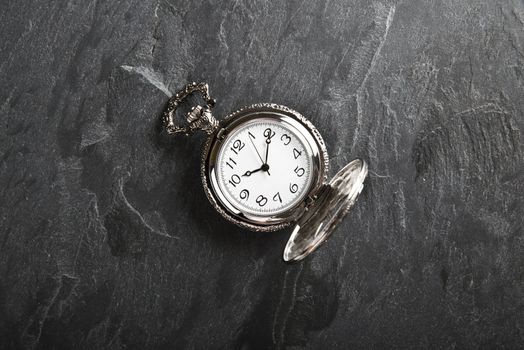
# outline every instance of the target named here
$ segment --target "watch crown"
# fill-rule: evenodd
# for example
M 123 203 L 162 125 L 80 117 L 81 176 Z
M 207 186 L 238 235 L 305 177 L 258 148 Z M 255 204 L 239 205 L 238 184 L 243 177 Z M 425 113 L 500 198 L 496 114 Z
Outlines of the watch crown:
M 188 123 L 191 123 L 201 118 L 204 111 L 204 109 L 202 106 L 198 105 L 196 106 L 191 108 L 191 110 L 187 113 L 187 117 L 186 119 Z
M 163 121 L 166 131 L 170 134 L 174 134 L 183 133 L 188 135 L 198 130 L 204 131 L 209 135 L 213 133 L 217 130 L 219 124 L 212 114 L 211 110 L 215 103 L 215 100 L 209 96 L 209 88 L 207 83 L 201 82 L 202 83 L 193 82 L 188 84 L 181 90 L 171 97 L 163 114 Z M 175 111 L 182 101 L 195 92 L 201 93 L 206 104 L 205 108 L 199 105 L 191 109 L 186 116 L 186 120 L 189 125 L 185 126 L 179 126 L 175 125 Z
M 218 125 L 218 121 L 214 118 L 211 111 L 209 107 L 206 108 L 199 105 L 197 105 L 190 110 L 187 114 L 186 120 L 189 124 L 189 129 L 192 133 L 197 130 L 202 130 L 209 134 L 213 133 L 217 129 Z

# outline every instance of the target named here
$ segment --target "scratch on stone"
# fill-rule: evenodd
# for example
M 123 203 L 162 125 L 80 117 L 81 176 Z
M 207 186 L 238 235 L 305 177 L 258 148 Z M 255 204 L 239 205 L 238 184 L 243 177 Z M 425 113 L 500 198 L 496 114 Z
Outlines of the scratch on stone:
M 27 341 L 31 344 L 32 349 L 39 342 L 41 335 L 42 329 L 46 320 L 48 317 L 49 311 L 53 305 L 60 291 L 61 287 L 61 281 L 60 284 L 54 291 L 49 303 L 40 309 L 41 315 L 38 320 L 32 320 L 26 328 L 23 333 L 23 339 Z M 28 331 L 33 322 L 38 322 L 37 331 L 34 337 L 31 337 L 28 333 Z M 37 314 L 39 313 L 37 310 Z M 32 338 L 34 339 L 27 339 Z
M 296 300 L 297 289 L 297 285 L 299 280 L 299 278 L 303 270 L 303 265 L 302 263 L 293 284 L 291 303 L 286 314 L 281 330 L 280 338 L 282 342 L 283 338 L 284 340 L 284 335 L 288 320 L 295 306 Z
M 84 237 L 86 233 L 85 232 L 81 235 L 80 239 L 79 243 L 78 243 L 74 259 L 73 264 L 73 274 L 76 273 L 76 267 L 80 251 L 82 244 L 84 240 Z
M 351 45 L 348 45 L 344 51 L 342 56 L 337 65 L 335 68 L 335 72 L 337 72 L 340 66 L 344 60 L 348 53 L 351 47 Z
M 522 12 L 518 12 L 515 7 L 513 7 L 512 12 L 513 16 L 520 22 L 520 24 L 524 26 L 524 11 Z
M 389 9 L 385 22 L 384 31 L 382 36 L 372 57 L 371 61 L 367 70 L 361 83 L 358 87 L 355 94 L 357 111 L 357 124 L 355 130 L 351 147 L 353 149 L 356 144 L 363 117 L 362 105 L 363 103 L 364 97 L 363 93 L 369 77 L 375 66 L 383 46 L 387 38 L 388 33 L 394 17 L 396 7 L 392 5 Z M 378 13 L 376 21 L 380 22 L 383 10 L 378 8 Z
M 467 114 L 478 112 L 487 113 L 499 113 L 503 114 L 506 113 L 500 106 L 494 103 L 486 103 L 488 104 L 481 105 L 479 106 L 466 109 L 455 114 L 455 116 L 461 116 Z
M 284 284 L 282 290 L 281 296 L 275 314 L 272 330 L 272 339 L 274 344 L 281 344 L 284 338 L 286 329 L 287 323 L 296 303 L 297 285 L 301 274 L 303 270 L 303 264 L 301 264 L 293 283 L 292 292 L 291 302 L 289 307 L 286 313 L 278 336 L 279 338 L 277 339 L 276 331 L 279 315 L 286 295 L 287 283 L 289 272 L 289 270 L 286 270 L 286 274 L 284 280 Z
M 220 44 L 223 45 L 224 49 L 224 52 L 229 52 L 229 47 L 227 43 L 225 30 L 224 25 L 225 22 L 227 18 L 227 16 L 222 17 L 222 21 L 220 23 L 218 37 Z
M 502 26 L 502 32 L 506 34 L 508 37 L 510 45 L 511 45 L 516 52 L 520 57 L 524 57 L 524 53 L 522 52 L 519 43 L 521 43 L 517 40 L 515 40 L 515 33 L 510 32 L 506 27 L 506 21 L 510 20 L 505 12 L 502 7 L 503 6 L 499 6 L 500 12 L 501 12 L 503 17 Z M 517 19 L 518 21 L 522 21 L 521 20 L 518 16 Z
M 27 43 L 26 38 L 26 36 L 32 32 L 35 26 L 32 20 L 29 20 L 28 25 L 20 35 L 14 45 L 14 48 L 9 55 L 8 58 L 3 60 L 2 64 L 0 64 L 0 72 L 4 73 L 3 72 L 4 68 L 8 64 L 12 63 L 15 59 L 16 55 L 19 51 L 18 47 Z
M 25 328 L 22 334 L 22 340 L 28 348 L 34 349 L 39 343 L 44 325 L 49 316 L 50 311 L 60 299 L 58 297 L 64 287 L 64 283 L 63 281 L 64 277 L 75 281 L 68 294 L 64 298 L 64 300 L 70 297 L 78 283 L 78 277 L 67 274 L 62 274 L 62 275 L 53 277 L 57 284 L 53 289 L 49 299 L 40 303 L 36 311 L 33 315 L 29 323 Z M 34 334 L 31 329 L 35 324 Z
M 273 344 L 277 344 L 276 334 L 276 330 L 279 312 L 283 304 L 283 300 L 285 296 L 285 291 L 286 289 L 289 272 L 289 270 L 286 270 L 286 275 L 285 273 L 281 296 L 278 303 L 273 322 L 272 332 L 272 336 Z
M 392 125 L 393 133 L 393 150 L 395 158 L 398 161 L 400 157 L 398 149 L 399 148 L 398 144 L 398 140 L 399 140 L 401 136 L 398 130 L 397 125 L 399 125 L 398 116 L 396 112 L 391 106 L 390 100 L 385 98 L 384 98 L 382 102 L 386 109 L 385 110 L 389 120 L 393 122 L 390 124 Z
M 158 11 L 160 6 L 160 1 L 157 1 L 154 11 L 155 22 L 152 34 L 153 43 L 152 43 L 150 52 L 153 57 L 156 50 L 156 47 L 159 39 L 158 32 L 160 24 L 160 19 L 158 15 Z
M 158 11 L 160 4 L 160 2 L 158 1 L 155 7 L 154 13 L 154 17 L 158 19 L 159 18 L 158 15 Z
M 404 183 L 400 182 L 402 183 L 399 183 L 399 189 L 392 194 L 394 194 L 394 198 L 397 209 L 398 218 L 399 222 L 399 226 L 402 228 L 403 232 L 406 232 L 407 226 L 407 217 L 406 212 L 407 212 L 405 195 L 402 187 Z
M 138 217 L 141 223 L 145 227 L 151 232 L 158 235 L 165 237 L 177 239 L 179 239 L 179 237 L 170 235 L 168 233 L 160 231 L 156 229 L 149 225 L 143 217 L 141 213 L 136 209 L 133 206 L 127 199 L 125 195 L 123 187 L 124 185 L 124 180 L 122 177 L 118 182 L 118 187 L 119 195 L 123 202 L 129 209 L 130 211 Z
M 145 78 L 147 82 L 153 85 L 160 90 L 169 97 L 171 97 L 172 93 L 169 89 L 164 83 L 162 77 L 158 73 L 151 69 L 146 67 L 141 66 L 135 67 L 134 66 L 122 65 L 121 68 L 129 72 L 138 74 Z
M 300 11 L 305 3 L 306 3 L 306 0 L 302 0 L 299 5 L 296 9 L 290 16 L 288 22 L 291 23 L 292 23 L 293 20 Z
M 474 77 L 473 66 L 471 56 L 468 56 L 469 63 L 470 79 L 469 77 L 468 93 L 470 100 L 471 98 L 471 96 L 473 84 L 473 75 Z
M 368 171 L 370 176 L 380 178 L 390 178 L 393 176 L 389 175 L 381 175 L 374 172 L 370 170 L 371 171 Z
M 82 129 L 82 133 L 80 145 L 80 149 L 82 150 L 90 146 L 100 143 L 104 141 L 110 137 L 112 131 L 110 127 L 106 125 L 104 125 L 100 122 L 90 123 L 85 125 Z M 105 117 L 106 112 L 104 108 L 101 118 Z
M 360 85 L 357 90 L 357 94 L 361 94 L 366 84 L 368 79 L 376 64 L 378 57 L 387 38 L 388 33 L 395 13 L 395 6 L 390 6 L 385 22 L 384 32 L 381 38 L 379 39 L 379 43 L 373 55 L 367 71 Z M 383 9 L 378 9 L 379 13 L 377 17 L 376 21 L 379 22 L 381 18 Z
M 95 228 L 95 230 L 103 230 L 104 226 L 100 217 L 100 213 L 98 203 L 98 199 L 95 193 L 86 190 L 89 195 L 91 196 L 90 205 L 89 220 L 89 224 L 88 228 Z M 93 224 L 93 220 L 97 224 L 97 225 Z

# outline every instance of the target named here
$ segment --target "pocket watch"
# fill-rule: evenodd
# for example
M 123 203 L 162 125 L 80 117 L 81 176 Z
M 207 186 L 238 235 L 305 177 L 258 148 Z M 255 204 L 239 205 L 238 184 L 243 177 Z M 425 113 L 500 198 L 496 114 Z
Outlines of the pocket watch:
M 230 114 L 219 122 L 213 115 L 211 111 L 216 101 L 209 96 L 209 86 L 205 83 L 190 83 L 170 98 L 163 114 L 163 124 L 168 135 L 183 134 L 190 135 L 197 131 L 204 131 L 208 136 L 202 153 L 200 173 L 205 193 L 213 207 L 226 219 L 235 224 L 252 231 L 267 232 L 279 230 L 294 225 L 294 229 L 285 247 L 283 257 L 284 261 L 298 261 L 307 256 L 327 239 L 355 202 L 363 187 L 363 182 L 367 175 L 367 163 L 360 159 L 355 159 L 339 171 L 331 180 L 327 181 L 329 162 L 325 143 L 314 125 L 299 113 L 287 107 L 269 103 L 261 103 L 242 108 Z M 195 105 L 187 114 L 185 126 L 175 124 L 175 111 L 183 100 L 195 92 L 201 93 L 206 106 Z

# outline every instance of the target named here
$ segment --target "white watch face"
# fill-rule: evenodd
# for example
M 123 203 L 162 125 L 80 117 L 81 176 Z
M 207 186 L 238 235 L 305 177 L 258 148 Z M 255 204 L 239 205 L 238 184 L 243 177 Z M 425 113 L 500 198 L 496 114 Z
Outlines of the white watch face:
M 218 153 L 216 165 L 218 186 L 226 200 L 241 211 L 253 215 L 267 217 L 283 213 L 292 208 L 302 201 L 310 189 L 313 178 L 313 160 L 312 147 L 307 143 L 307 139 L 294 126 L 280 120 L 271 118 L 259 118 L 242 124 L 232 131 L 227 137 Z

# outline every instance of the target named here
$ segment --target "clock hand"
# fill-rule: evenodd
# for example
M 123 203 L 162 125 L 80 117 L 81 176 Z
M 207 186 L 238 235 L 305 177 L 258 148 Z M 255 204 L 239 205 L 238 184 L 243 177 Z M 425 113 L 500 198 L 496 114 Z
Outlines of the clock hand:
M 268 158 L 269 146 L 271 142 L 270 138 L 269 137 L 266 141 L 267 146 L 266 148 L 265 163 L 263 164 L 268 164 Z
M 256 152 L 258 156 L 264 165 L 264 161 L 261 156 L 252 139 L 249 136 L 249 139 L 251 143 L 255 149 Z
M 241 176 L 249 176 L 254 173 L 262 170 L 263 171 L 267 171 L 269 170 L 269 166 L 267 164 L 263 164 L 261 167 L 255 170 L 251 171 L 247 171 Z
M 269 146 L 271 142 L 271 140 L 269 136 L 266 140 L 266 145 L 267 143 L 266 150 L 265 161 L 263 167 L 263 169 L 265 165 L 265 169 L 262 170 L 266 171 L 270 176 L 269 169 L 268 160 Z
M 262 170 L 262 167 L 255 170 L 251 171 L 247 171 L 241 176 L 247 176 L 247 177 L 254 173 L 259 171 Z

